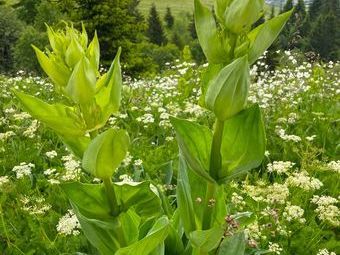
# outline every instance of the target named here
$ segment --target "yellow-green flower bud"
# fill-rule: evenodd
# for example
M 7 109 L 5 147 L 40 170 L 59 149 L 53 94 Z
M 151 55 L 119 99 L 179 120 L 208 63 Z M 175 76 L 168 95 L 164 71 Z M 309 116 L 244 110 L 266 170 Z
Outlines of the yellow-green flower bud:
M 217 76 L 209 83 L 205 98 L 205 102 L 208 109 L 212 110 L 220 121 L 224 121 L 230 118 L 238 113 L 244 109 L 246 105 L 250 81 L 249 66 L 247 56 L 237 59 L 236 60 L 221 70 Z
M 264 0 L 234 0 L 227 9 L 225 16 L 225 20 L 224 25 L 232 32 L 236 34 L 241 34 L 245 32 L 250 29 L 252 24 L 253 24 L 260 18 L 263 13 L 264 5 Z

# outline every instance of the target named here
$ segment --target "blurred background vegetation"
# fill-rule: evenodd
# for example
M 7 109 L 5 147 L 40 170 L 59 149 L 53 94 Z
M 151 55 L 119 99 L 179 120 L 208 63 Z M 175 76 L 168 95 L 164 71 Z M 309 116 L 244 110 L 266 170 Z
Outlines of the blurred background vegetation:
M 47 49 L 48 41 L 45 30 L 45 23 L 57 28 L 63 26 L 64 22 L 72 21 L 78 29 L 83 21 L 92 37 L 96 29 L 99 36 L 103 62 L 106 66 L 112 61 L 119 46 L 123 48 L 122 60 L 124 73 L 133 77 L 142 76 L 151 76 L 162 71 L 167 67 L 166 63 L 171 63 L 178 59 L 192 60 L 199 64 L 204 63 L 205 59 L 198 42 L 193 21 L 193 0 L 101 0 L 2 0 L 0 4 L 0 73 L 13 74 L 20 70 L 39 75 L 41 71 L 34 55 L 31 44 Z M 281 35 L 268 52 L 266 59 L 267 64 L 274 70 L 278 64 L 281 53 L 285 50 L 293 50 L 312 61 L 317 60 L 338 60 L 340 53 L 340 9 L 338 0 L 267 0 L 266 14 L 256 24 L 260 24 L 278 14 L 294 7 L 295 11 Z M 203 0 L 209 5 L 213 8 L 213 0 Z

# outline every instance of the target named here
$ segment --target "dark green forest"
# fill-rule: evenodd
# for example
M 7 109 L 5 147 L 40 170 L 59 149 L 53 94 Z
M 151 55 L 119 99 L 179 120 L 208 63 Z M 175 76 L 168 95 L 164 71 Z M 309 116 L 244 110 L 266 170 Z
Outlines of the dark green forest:
M 103 64 L 107 65 L 111 62 L 117 51 L 118 47 L 122 47 L 122 60 L 124 71 L 129 76 L 146 76 L 158 73 L 164 68 L 165 64 L 183 58 L 183 49 L 190 50 L 191 55 L 189 58 L 199 64 L 206 62 L 196 36 L 192 13 L 174 16 L 168 6 L 162 17 L 154 4 L 151 8 L 148 15 L 143 15 L 139 9 L 140 0 L 105 0 L 101 1 L 91 0 L 21 0 L 13 4 L 0 0 L 0 72 L 7 74 L 16 73 L 19 69 L 29 73 L 42 74 L 30 44 L 47 50 L 48 40 L 45 24 L 58 28 L 62 28 L 66 22 L 71 22 L 79 29 L 84 23 L 90 37 L 97 31 L 100 42 Z M 278 39 L 269 50 L 267 56 L 267 61 L 270 67 L 274 69 L 278 62 L 280 52 L 287 50 L 293 50 L 312 61 L 325 60 L 338 60 L 340 55 L 340 9 L 338 0 L 314 0 L 307 7 L 303 0 L 296 1 L 289 0 L 280 8 L 276 6 L 270 7 L 267 12 L 258 20 L 256 25 L 260 24 L 278 14 L 294 8 L 294 13 Z

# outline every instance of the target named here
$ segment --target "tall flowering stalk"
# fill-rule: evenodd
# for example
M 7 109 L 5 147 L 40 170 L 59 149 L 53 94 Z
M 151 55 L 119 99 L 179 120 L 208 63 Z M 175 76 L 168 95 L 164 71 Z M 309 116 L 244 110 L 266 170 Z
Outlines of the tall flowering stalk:
M 291 15 L 291 12 L 284 13 L 253 29 L 253 25 L 264 13 L 264 0 L 215 0 L 215 15 L 199 0 L 195 0 L 195 22 L 198 38 L 209 65 L 202 78 L 202 96 L 200 101 L 204 107 L 211 111 L 215 117 L 215 123 L 213 130 L 209 128 L 187 120 L 172 118 L 172 123 L 176 131 L 179 148 L 180 165 L 178 174 L 177 197 L 178 209 L 184 228 L 185 233 L 190 243 L 193 254 L 231 254 L 235 255 L 244 254 L 246 249 L 244 233 L 236 228 L 229 229 L 234 219 L 226 216 L 227 210 L 225 192 L 225 183 L 260 165 L 264 155 L 266 141 L 263 120 L 258 105 L 247 106 L 247 100 L 250 83 L 250 67 L 264 52 L 273 42 Z
M 40 64 L 43 69 L 55 86 L 55 91 L 62 95 L 63 101 L 59 103 L 51 104 L 29 95 L 13 90 L 23 108 L 36 118 L 56 132 L 66 145 L 78 158 L 82 159 L 82 168 L 89 174 L 102 180 L 102 184 L 86 184 L 78 182 L 64 183 L 62 187 L 68 197 L 85 235 L 101 254 L 129 254 L 133 250 L 141 250 L 142 254 L 148 254 L 153 251 L 161 249 L 169 230 L 169 221 L 167 217 L 163 216 L 160 198 L 155 188 L 147 181 L 140 183 L 112 183 L 112 176 L 126 156 L 129 145 L 129 136 L 125 130 L 112 128 L 99 132 L 105 125 L 111 115 L 118 112 L 121 98 L 122 79 L 119 58 L 120 54 L 119 50 L 108 72 L 102 75 L 99 72 L 100 49 L 97 34 L 89 44 L 88 37 L 84 26 L 81 32 L 68 25 L 63 30 L 55 31 L 51 28 L 47 27 L 49 39 L 52 50 L 44 52 L 33 46 Z
M 238 220 L 251 215 L 247 213 L 227 217 L 225 183 L 260 165 L 265 152 L 265 132 L 260 110 L 257 105 L 247 106 L 247 97 L 250 84 L 249 67 L 272 44 L 292 12 L 282 14 L 253 29 L 252 25 L 263 15 L 264 0 L 215 0 L 215 15 L 199 0 L 195 0 L 195 16 L 196 28 L 200 43 L 209 63 L 208 67 L 202 78 L 202 105 L 211 111 L 216 120 L 213 130 L 209 128 L 187 120 L 172 118 L 171 121 L 176 131 L 179 148 L 179 168 L 177 182 L 177 208 L 172 208 L 164 195 L 148 181 L 137 183 L 113 182 L 112 176 L 127 154 L 129 145 L 129 136 L 125 130 L 117 129 L 109 129 L 101 132 L 110 116 L 119 110 L 121 95 L 122 79 L 119 58 L 120 54 L 119 50 L 108 72 L 102 75 L 98 71 L 100 59 L 99 43 L 96 34 L 90 44 L 84 27 L 80 33 L 70 25 L 58 32 L 47 26 L 48 34 L 52 51 L 43 52 L 34 46 L 37 57 L 42 68 L 54 84 L 56 92 L 62 95 L 62 103 L 49 104 L 37 98 L 18 91 L 14 91 L 23 108 L 36 118 L 56 132 L 70 150 L 82 160 L 82 168 L 89 174 L 102 180 L 102 184 L 86 184 L 78 182 L 64 183 L 62 187 L 68 197 L 84 233 L 93 246 L 97 248 L 100 254 L 145 254 L 200 254 L 239 255 L 250 254 L 246 245 L 244 234 Z

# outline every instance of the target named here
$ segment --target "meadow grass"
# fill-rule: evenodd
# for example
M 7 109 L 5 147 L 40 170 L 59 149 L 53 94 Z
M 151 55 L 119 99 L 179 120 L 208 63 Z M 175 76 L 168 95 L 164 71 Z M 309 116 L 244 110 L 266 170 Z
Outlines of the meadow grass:
M 142 0 L 140 3 L 139 8 L 144 15 L 148 15 L 150 8 L 154 2 L 158 11 L 162 17 L 165 13 L 167 7 L 170 7 L 173 15 L 177 16 L 182 14 L 183 13 L 192 13 L 194 9 L 194 1 L 192 0 Z M 201 2 L 203 2 L 212 6 L 214 1 L 215 0 L 204 0 Z
M 281 255 L 330 254 L 318 252 L 323 249 L 339 253 L 337 232 L 340 226 L 339 191 L 338 177 L 340 172 L 339 143 L 339 63 L 307 63 L 290 52 L 283 52 L 280 60 L 281 66 L 274 72 L 270 71 L 262 59 L 252 69 L 252 83 L 249 95 L 249 104 L 258 103 L 262 109 L 267 133 L 267 151 L 263 164 L 243 178 L 231 182 L 228 188 L 228 214 L 251 211 L 255 217 L 245 226 L 250 239 L 261 249 L 282 249 Z M 78 180 L 85 183 L 95 183 L 95 179 L 81 170 L 81 161 L 73 157 L 53 132 L 21 110 L 10 89 L 15 88 L 50 102 L 56 101 L 55 94 L 49 81 L 43 78 L 19 76 L 13 78 L 0 75 L 0 254 L 54 254 L 78 252 L 88 254 L 95 254 L 82 232 L 75 223 L 66 197 L 58 184 Z M 205 109 L 198 106 L 200 93 L 199 78 L 205 69 L 192 63 L 180 62 L 167 66 L 169 70 L 153 79 L 125 80 L 121 113 L 111 117 L 106 128 L 117 127 L 126 129 L 131 137 L 130 153 L 116 173 L 115 180 L 128 177 L 136 181 L 152 179 L 162 188 L 171 201 L 175 201 L 178 146 L 168 117 L 173 116 L 195 120 L 202 124 L 212 126 L 213 118 Z M 60 227 L 61 222 L 66 219 L 70 232 Z

